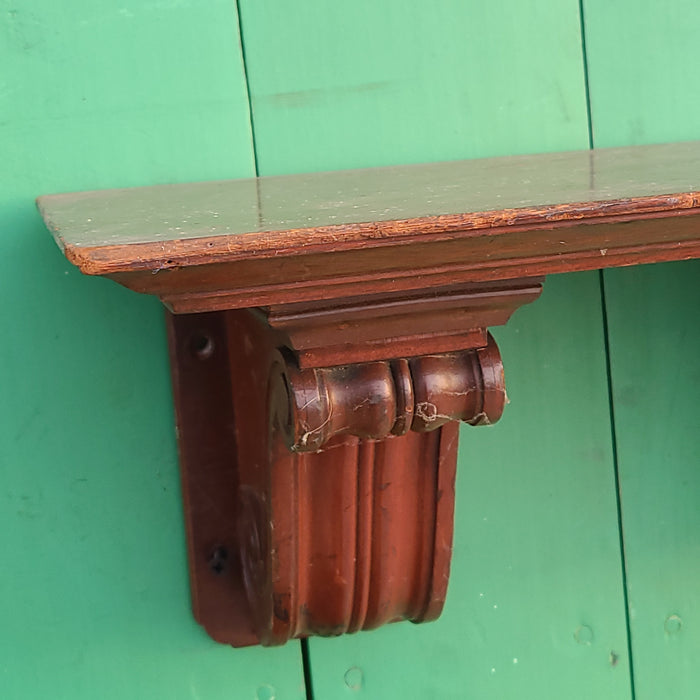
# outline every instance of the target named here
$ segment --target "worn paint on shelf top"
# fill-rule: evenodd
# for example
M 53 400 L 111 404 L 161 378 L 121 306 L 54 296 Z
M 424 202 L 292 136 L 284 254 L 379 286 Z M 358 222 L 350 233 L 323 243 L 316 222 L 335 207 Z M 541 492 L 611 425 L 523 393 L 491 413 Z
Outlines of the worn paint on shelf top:
M 168 185 L 43 196 L 37 201 L 46 222 L 65 251 L 133 244 L 246 235 L 245 240 L 233 243 L 250 251 L 284 242 L 289 233 L 303 234 L 309 244 L 329 235 L 339 242 L 372 236 L 366 224 L 375 226 L 378 238 L 410 234 L 415 226 L 435 232 L 482 228 L 520 223 L 525 209 L 528 220 L 547 222 L 617 213 L 624 214 L 700 207 L 700 142 L 462 161 L 198 183 Z M 378 226 L 378 222 L 397 222 L 397 226 Z

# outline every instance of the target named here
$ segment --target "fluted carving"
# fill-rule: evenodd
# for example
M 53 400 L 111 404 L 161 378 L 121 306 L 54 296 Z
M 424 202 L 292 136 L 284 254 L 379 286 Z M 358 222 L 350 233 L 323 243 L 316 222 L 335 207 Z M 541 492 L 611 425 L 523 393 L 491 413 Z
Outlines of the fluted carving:
M 282 443 L 273 448 L 274 461 L 267 492 L 242 485 L 239 490 L 238 532 L 244 583 L 258 639 L 262 645 L 280 645 L 291 639 L 313 635 L 331 636 L 375 628 L 396 620 L 422 622 L 434 619 L 441 613 L 446 594 L 451 554 L 457 424 L 450 424 L 428 434 L 413 433 L 383 441 L 364 441 L 354 437 L 334 438 L 326 450 L 315 453 L 290 453 Z

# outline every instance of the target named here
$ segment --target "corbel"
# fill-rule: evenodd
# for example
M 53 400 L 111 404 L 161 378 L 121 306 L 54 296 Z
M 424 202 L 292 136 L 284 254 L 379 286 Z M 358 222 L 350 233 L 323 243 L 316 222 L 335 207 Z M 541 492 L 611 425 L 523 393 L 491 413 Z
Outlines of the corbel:
M 399 620 L 428 621 L 439 616 L 446 596 L 452 546 L 454 487 L 459 421 L 475 426 L 496 423 L 507 403 L 502 360 L 488 328 L 504 324 L 517 308 L 537 299 L 546 274 L 700 257 L 700 143 L 688 143 L 361 170 L 44 196 L 37 201 L 43 217 L 68 259 L 89 275 L 104 275 L 135 291 L 158 296 L 166 305 L 194 615 L 215 640 L 236 646 L 282 644 L 292 638 L 353 632 Z

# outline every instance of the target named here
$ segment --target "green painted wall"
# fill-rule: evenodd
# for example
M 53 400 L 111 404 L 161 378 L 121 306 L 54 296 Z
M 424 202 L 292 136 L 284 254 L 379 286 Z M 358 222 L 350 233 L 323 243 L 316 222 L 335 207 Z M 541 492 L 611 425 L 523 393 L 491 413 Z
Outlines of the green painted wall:
M 267 174 L 589 147 L 589 126 L 595 146 L 700 138 L 700 101 L 692 85 L 700 11 L 692 1 L 646 2 L 473 0 L 324 2 L 251 0 L 230 1 L 0 0 L 0 272 L 4 339 L 0 351 L 0 698 L 258 698 L 382 698 L 644 698 L 695 699 L 700 682 L 697 585 L 700 533 L 699 308 L 698 262 L 551 278 L 542 299 L 496 332 L 506 363 L 511 404 L 498 427 L 464 430 L 460 455 L 454 569 L 445 616 L 434 625 L 400 625 L 336 640 L 312 640 L 307 647 L 312 688 L 305 688 L 300 644 L 274 650 L 234 650 L 213 644 L 191 619 L 163 320 L 160 305 L 102 280 L 83 278 L 60 256 L 32 206 L 40 193 Z

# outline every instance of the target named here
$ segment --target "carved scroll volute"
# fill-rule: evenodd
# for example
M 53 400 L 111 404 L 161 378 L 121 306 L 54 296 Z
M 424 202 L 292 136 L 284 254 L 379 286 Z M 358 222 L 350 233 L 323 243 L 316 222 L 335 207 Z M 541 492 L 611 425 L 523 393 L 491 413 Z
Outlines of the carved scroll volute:
M 292 365 L 287 366 L 284 389 L 289 395 L 289 418 L 286 422 L 288 447 L 297 452 L 317 452 L 334 436 L 346 434 L 365 439 L 381 440 L 393 435 L 404 435 L 409 429 L 419 432 L 431 431 L 457 419 L 475 425 L 495 423 L 500 417 L 506 401 L 503 367 L 498 348 L 489 334 L 487 347 L 462 352 L 327 368 L 299 370 Z
M 414 383 L 416 398 L 412 429 L 419 431 L 432 430 L 452 420 L 461 420 L 472 425 L 488 425 L 500 419 L 506 402 L 505 383 L 502 361 L 495 341 L 489 333 L 487 347 L 477 350 L 446 355 L 430 355 L 410 359 L 411 376 Z
M 406 403 L 411 388 L 408 382 L 408 391 L 398 391 L 392 375 L 392 362 L 373 362 L 332 368 L 299 370 L 292 365 L 288 366 L 286 377 L 286 389 L 289 393 L 291 413 L 288 428 L 287 441 L 289 448 L 299 452 L 314 452 L 320 450 L 326 442 L 336 435 L 348 434 L 367 439 L 381 439 L 390 435 L 396 423 L 399 404 Z

